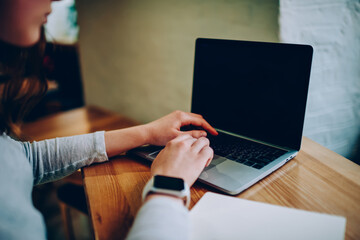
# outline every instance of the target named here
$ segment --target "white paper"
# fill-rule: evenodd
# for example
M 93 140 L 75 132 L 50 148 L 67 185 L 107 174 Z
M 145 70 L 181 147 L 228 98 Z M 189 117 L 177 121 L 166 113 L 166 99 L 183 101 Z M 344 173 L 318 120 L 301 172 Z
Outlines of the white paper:
M 208 192 L 199 201 L 190 212 L 190 218 L 192 222 L 191 239 L 195 240 L 228 239 L 261 240 L 275 239 L 278 240 L 312 240 L 343 240 L 345 235 L 346 218 L 339 216 L 318 213 L 294 209 L 256 202 Z

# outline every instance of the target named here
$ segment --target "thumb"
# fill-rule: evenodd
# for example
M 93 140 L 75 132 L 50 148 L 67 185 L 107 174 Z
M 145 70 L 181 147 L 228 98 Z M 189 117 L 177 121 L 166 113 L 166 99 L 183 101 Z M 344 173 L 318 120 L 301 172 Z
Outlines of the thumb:
M 210 164 L 212 160 L 212 158 L 209 158 L 207 161 L 206 165 L 204 166 L 207 167 L 210 165 Z

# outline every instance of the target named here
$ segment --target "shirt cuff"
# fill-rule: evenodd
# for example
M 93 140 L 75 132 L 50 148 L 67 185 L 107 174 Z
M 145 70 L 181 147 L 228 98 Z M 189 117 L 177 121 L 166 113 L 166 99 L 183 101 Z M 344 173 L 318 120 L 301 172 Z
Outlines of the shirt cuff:
M 94 158 L 94 162 L 98 163 L 108 161 L 108 157 L 106 151 L 105 138 L 104 133 L 105 135 L 105 131 L 100 131 L 93 133 L 94 145 L 95 152 L 97 155 L 98 156 Z
M 167 197 L 159 197 L 153 198 L 145 202 L 138 213 L 133 225 L 126 239 L 129 240 L 140 240 L 144 239 L 151 240 L 166 240 L 170 239 L 175 240 L 184 240 L 189 239 L 190 232 L 189 217 L 189 211 L 184 205 L 179 202 L 171 200 Z
M 155 197 L 150 199 L 145 202 L 143 207 L 150 208 L 154 208 L 159 207 L 161 208 L 165 206 L 169 209 L 172 209 L 185 214 L 188 213 L 188 209 L 183 205 L 185 204 L 178 202 L 180 201 L 175 201 L 166 196 L 157 196 Z

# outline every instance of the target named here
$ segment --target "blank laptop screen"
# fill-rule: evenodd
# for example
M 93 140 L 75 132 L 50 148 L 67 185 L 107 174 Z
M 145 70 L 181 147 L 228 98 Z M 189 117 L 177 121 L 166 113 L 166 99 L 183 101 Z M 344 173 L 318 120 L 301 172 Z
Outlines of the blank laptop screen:
M 299 150 L 300 148 L 308 89 L 312 56 L 312 46 L 301 45 L 270 43 L 208 39 L 197 39 L 196 43 L 192 105 L 192 112 L 202 114 L 208 122 L 216 128 L 284 147 Z

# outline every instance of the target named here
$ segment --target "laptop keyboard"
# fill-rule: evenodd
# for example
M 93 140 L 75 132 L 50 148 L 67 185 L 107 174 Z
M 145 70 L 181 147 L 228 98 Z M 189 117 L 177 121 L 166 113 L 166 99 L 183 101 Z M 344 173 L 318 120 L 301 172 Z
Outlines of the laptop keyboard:
M 272 147 L 247 140 L 235 137 L 230 135 L 219 133 L 219 136 L 212 136 L 208 133 L 208 137 L 210 141 L 210 145 L 213 149 L 215 154 L 225 157 L 229 159 L 246 165 L 258 169 L 260 169 L 267 165 L 282 155 L 286 153 L 286 151 Z

